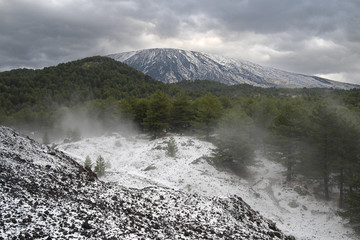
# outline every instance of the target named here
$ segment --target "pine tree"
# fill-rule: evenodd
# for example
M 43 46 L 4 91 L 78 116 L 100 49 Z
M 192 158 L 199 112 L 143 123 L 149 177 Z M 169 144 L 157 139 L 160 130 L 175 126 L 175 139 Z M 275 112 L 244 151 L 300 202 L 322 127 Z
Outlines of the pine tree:
M 254 141 L 258 148 L 262 148 L 265 155 L 267 154 L 267 141 L 274 139 L 273 134 L 270 130 L 273 126 L 275 117 L 278 115 L 278 109 L 276 106 L 277 101 L 273 98 L 268 98 L 262 97 L 251 105 L 249 111 L 251 112 L 251 116 L 249 115 L 253 120 L 256 127 L 253 134 Z
M 337 114 L 338 115 L 338 125 L 336 129 L 336 133 L 338 141 L 335 145 L 334 154 L 333 171 L 337 177 L 336 178 L 339 188 L 339 207 L 342 208 L 344 207 L 344 198 L 347 190 L 349 189 L 356 178 L 356 171 L 354 171 L 358 169 L 358 162 L 360 155 L 360 151 L 359 147 L 360 141 L 360 134 L 359 123 L 358 119 L 348 118 L 346 117 L 351 115 L 347 109 L 342 108 Z
M 332 170 L 332 166 L 336 159 L 338 145 L 340 142 L 340 127 L 338 123 L 338 117 L 333 109 L 329 108 L 326 104 L 322 103 L 316 106 L 312 113 L 313 128 L 311 131 L 311 137 L 316 147 L 316 152 L 314 166 L 315 169 L 322 178 L 323 180 L 323 184 L 324 196 L 326 200 L 330 200 L 330 177 Z
M 149 100 L 141 98 L 142 99 L 138 99 L 134 105 L 133 109 L 134 113 L 134 120 L 140 127 L 144 127 L 144 121 L 146 117 L 148 109 L 149 109 Z
M 100 155 L 99 155 L 96 161 L 95 172 L 99 177 L 103 176 L 105 173 L 106 164 L 104 158 Z
M 191 125 L 191 121 L 193 120 L 193 115 L 194 115 L 190 102 L 185 94 L 182 94 L 174 100 L 172 110 L 171 108 L 170 117 L 170 125 L 171 129 L 175 132 L 181 133 L 188 129 Z
M 108 160 L 106 160 L 105 164 L 105 168 L 108 168 L 106 169 L 111 168 L 111 162 Z
M 174 138 L 175 137 L 170 137 L 170 138 L 167 144 L 166 150 L 166 154 L 171 157 L 175 157 L 177 152 L 178 152 L 178 148 L 176 144 L 176 142 Z
M 291 101 L 286 101 L 280 108 L 277 115 L 274 119 L 272 127 L 272 130 L 274 134 L 271 140 L 273 146 L 276 150 L 276 152 L 281 152 L 281 155 L 278 156 L 281 162 L 285 165 L 286 169 L 286 180 L 291 181 L 294 174 L 294 170 L 296 166 L 301 160 L 302 155 L 303 151 L 302 146 L 302 141 L 305 136 L 304 131 L 303 125 L 305 121 L 306 112 L 299 103 Z
M 216 125 L 217 121 L 221 115 L 223 108 L 221 103 L 220 100 L 213 95 L 209 93 L 204 96 L 197 99 L 194 104 L 195 110 L 195 121 L 197 122 L 198 128 L 202 129 L 205 133 L 207 139 L 209 139 L 210 134 L 214 129 Z
M 355 230 L 360 234 L 360 176 L 358 176 L 354 181 L 352 187 L 352 191 L 347 194 L 345 198 L 345 206 L 344 216 L 349 218 L 350 219 L 350 223 L 353 225 Z
M 213 160 L 216 165 L 227 168 L 233 171 L 237 174 L 242 175 L 246 174 L 245 170 L 247 165 L 251 162 L 254 157 L 254 152 L 253 145 L 251 141 L 251 133 L 254 128 L 252 119 L 239 107 L 236 107 L 225 113 L 223 117 L 219 120 L 219 125 L 216 131 L 217 135 L 217 140 L 214 144 L 218 147 L 214 152 L 213 156 Z
M 167 131 L 167 129 L 169 125 L 169 117 L 171 105 L 170 99 L 162 92 L 158 89 L 151 97 L 149 104 L 149 109 L 148 107 L 146 118 L 144 119 L 144 123 L 143 123 L 145 127 L 153 136 L 155 138 L 163 134 L 166 129 Z

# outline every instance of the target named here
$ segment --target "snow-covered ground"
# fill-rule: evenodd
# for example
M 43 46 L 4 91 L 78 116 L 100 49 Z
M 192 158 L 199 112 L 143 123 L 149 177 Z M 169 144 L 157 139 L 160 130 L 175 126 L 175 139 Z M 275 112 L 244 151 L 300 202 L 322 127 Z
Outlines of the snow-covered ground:
M 225 197 L 207 197 L 157 186 L 140 189 L 128 188 L 116 184 L 98 181 L 94 174 L 83 167 L 70 157 L 62 152 L 40 144 L 23 135 L 19 134 L 12 129 L 0 126 L 0 239 L 84 239 L 88 240 L 109 239 L 184 239 L 212 239 L 216 240 L 235 239 L 291 240 L 293 238 L 282 233 L 273 222 L 265 218 L 253 209 L 238 196 Z
M 167 187 L 186 192 L 195 193 L 207 196 L 226 196 L 237 195 L 244 199 L 250 206 L 264 216 L 276 222 L 278 227 L 285 233 L 293 235 L 298 239 L 321 239 L 325 240 L 356 239 L 352 230 L 346 226 L 346 221 L 337 215 L 336 203 L 317 200 L 312 192 L 300 183 L 290 186 L 285 184 L 283 173 L 285 169 L 279 164 L 268 160 L 258 155 L 253 166 L 248 169 L 252 174 L 251 180 L 242 179 L 228 172 L 220 171 L 216 169 L 203 158 L 210 155 L 214 147 L 210 142 L 201 141 L 193 137 L 183 136 L 174 136 L 178 150 L 175 158 L 167 156 L 165 148 L 170 137 L 167 137 L 150 141 L 145 135 L 124 136 L 116 134 L 109 136 L 87 138 L 77 142 L 58 145 L 58 148 L 78 160 L 82 164 L 88 154 L 94 163 L 99 155 L 111 163 L 111 168 L 107 169 L 107 174 L 102 179 L 103 181 L 114 182 L 127 187 L 136 188 L 142 188 L 155 185 Z

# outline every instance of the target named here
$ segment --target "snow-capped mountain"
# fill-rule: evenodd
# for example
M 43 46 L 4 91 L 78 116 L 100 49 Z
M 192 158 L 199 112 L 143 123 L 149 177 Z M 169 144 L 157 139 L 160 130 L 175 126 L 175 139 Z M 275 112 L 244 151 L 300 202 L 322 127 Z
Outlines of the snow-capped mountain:
M 167 83 L 173 83 L 185 80 L 214 80 L 229 85 L 239 84 L 244 83 L 256 86 L 264 87 L 309 88 L 315 87 L 322 88 L 341 88 L 348 89 L 360 86 L 352 84 L 342 83 L 313 76 L 288 72 L 274 68 L 266 67 L 246 61 L 243 61 L 231 58 L 218 56 L 199 52 L 176 49 L 159 48 L 112 54 L 107 56 L 117 60 L 123 62 L 152 77 L 160 81 Z
M 91 170 L 85 169 L 68 155 L 40 144 L 8 128 L 0 126 L 0 239 L 292 239 L 281 232 L 272 221 L 268 220 L 255 211 L 238 196 L 231 196 L 226 198 L 216 197 L 206 197 L 157 186 L 140 189 L 130 189 L 114 183 L 105 183 L 98 180 Z

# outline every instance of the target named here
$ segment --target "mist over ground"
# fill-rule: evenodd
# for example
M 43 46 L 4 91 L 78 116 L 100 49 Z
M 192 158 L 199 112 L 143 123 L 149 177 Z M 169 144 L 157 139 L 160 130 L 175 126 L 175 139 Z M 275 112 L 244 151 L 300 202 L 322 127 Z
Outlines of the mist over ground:
M 47 144 L 63 141 L 65 139 L 68 141 L 77 141 L 82 138 L 86 138 L 112 134 L 113 132 L 117 132 L 123 135 L 135 135 L 140 133 L 137 125 L 127 116 L 119 111 L 114 111 L 114 109 L 110 109 L 113 105 L 104 105 L 103 111 L 99 111 L 96 109 L 90 109 L 86 106 L 80 106 L 75 108 L 59 107 L 54 114 L 54 121 L 51 126 L 45 125 L 41 125 L 40 123 L 32 124 L 23 124 L 15 126 L 16 129 L 40 142 L 44 142 L 44 138 L 47 138 Z

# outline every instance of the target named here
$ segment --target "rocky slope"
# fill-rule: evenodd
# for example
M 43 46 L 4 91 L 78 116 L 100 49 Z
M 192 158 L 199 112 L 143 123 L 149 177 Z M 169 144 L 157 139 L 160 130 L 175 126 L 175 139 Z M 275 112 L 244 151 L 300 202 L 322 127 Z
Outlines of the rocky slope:
M 102 239 L 292 239 L 283 235 L 273 222 L 269 221 L 253 210 L 240 198 L 236 196 L 225 198 L 214 197 L 210 198 L 181 192 L 166 188 L 152 187 L 141 189 L 131 189 L 99 181 L 93 173 L 84 168 L 62 152 L 53 150 L 17 133 L 11 129 L 4 127 L 0 127 L 0 239 Z
M 230 85 L 244 83 L 256 86 L 265 87 L 275 87 L 298 88 L 308 87 L 331 88 L 342 88 L 347 89 L 349 88 L 360 87 L 356 85 L 337 82 L 313 76 L 287 72 L 282 70 L 266 67 L 246 61 L 241 61 L 236 59 L 218 56 L 204 53 L 174 49 L 158 49 L 150 49 L 107 55 L 116 60 L 123 62 L 156 79 L 166 83 L 172 83 L 184 80 L 213 80 Z

